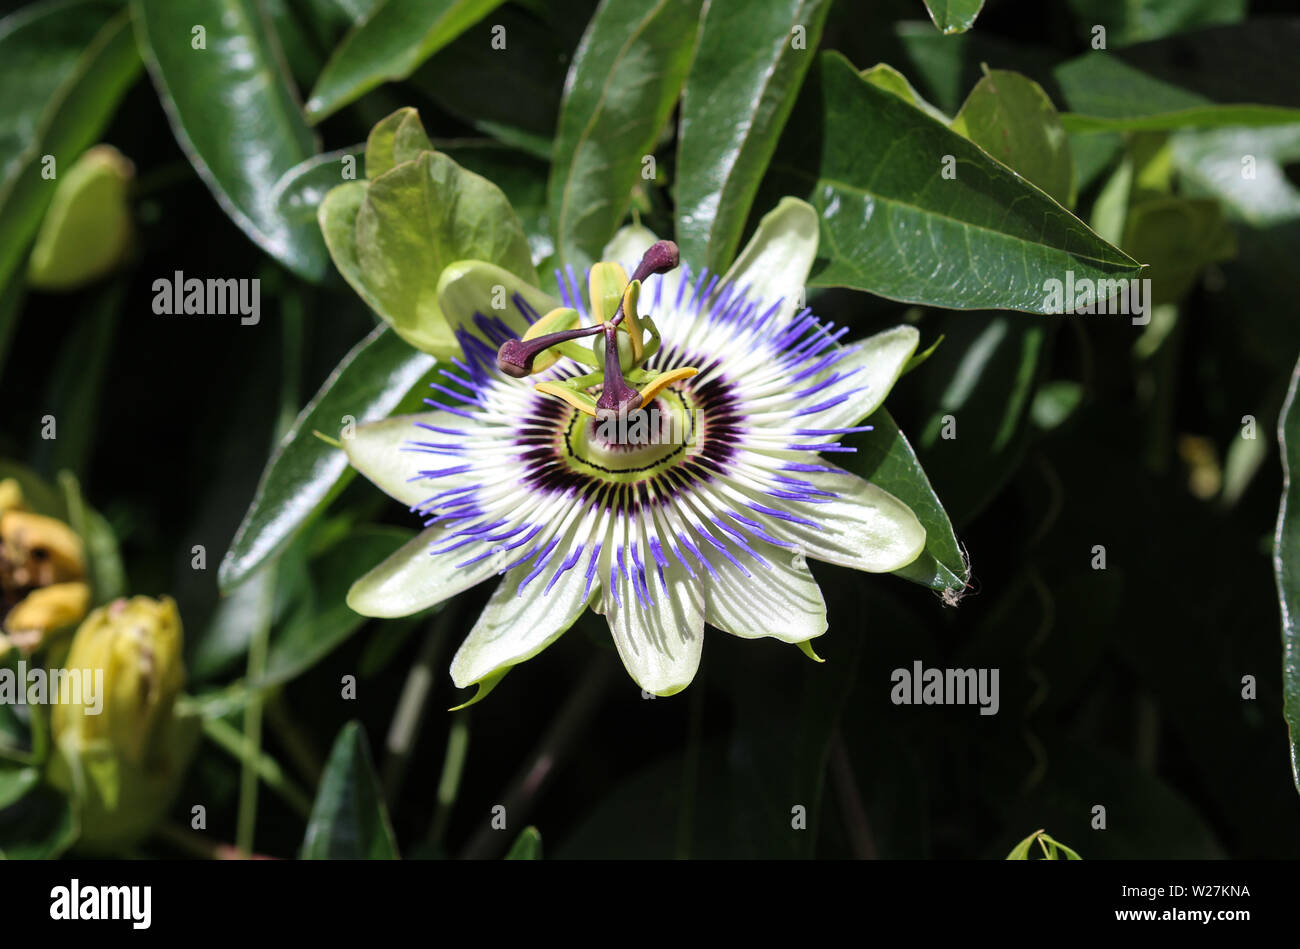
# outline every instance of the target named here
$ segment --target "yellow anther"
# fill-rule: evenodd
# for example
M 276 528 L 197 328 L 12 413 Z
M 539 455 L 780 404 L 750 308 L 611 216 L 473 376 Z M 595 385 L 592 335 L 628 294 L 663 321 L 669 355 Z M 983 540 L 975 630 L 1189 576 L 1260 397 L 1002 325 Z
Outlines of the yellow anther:
M 667 386 L 677 381 L 688 378 L 697 374 L 699 370 L 693 367 L 681 367 L 664 372 L 638 390 L 642 398 L 642 405 L 646 406 Z
M 536 384 L 535 389 L 540 392 L 558 398 L 582 412 L 592 417 L 596 417 L 595 402 L 590 396 L 585 396 L 557 382 L 548 381 Z
M 624 318 L 620 328 L 625 328 L 629 335 L 631 341 L 634 364 L 639 364 L 643 358 L 644 348 L 644 333 L 637 312 L 637 307 L 641 285 L 639 281 L 634 281 L 627 286 L 623 296 L 621 307 Z
M 530 326 L 521 338 L 526 341 L 545 334 L 574 328 L 579 324 L 580 318 L 576 309 L 561 307 L 552 310 L 540 318 Z

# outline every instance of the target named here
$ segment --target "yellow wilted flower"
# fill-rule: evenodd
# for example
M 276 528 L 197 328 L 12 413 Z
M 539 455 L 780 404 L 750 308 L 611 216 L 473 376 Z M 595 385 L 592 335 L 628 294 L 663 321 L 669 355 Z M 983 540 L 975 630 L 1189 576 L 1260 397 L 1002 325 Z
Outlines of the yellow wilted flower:
M 34 652 L 51 632 L 74 625 L 84 617 L 90 604 L 91 592 L 87 583 L 83 544 L 77 534 L 59 520 L 23 510 L 21 489 L 10 479 L 0 483 L 0 618 L 6 635 L 3 652 L 10 642 L 28 654 Z

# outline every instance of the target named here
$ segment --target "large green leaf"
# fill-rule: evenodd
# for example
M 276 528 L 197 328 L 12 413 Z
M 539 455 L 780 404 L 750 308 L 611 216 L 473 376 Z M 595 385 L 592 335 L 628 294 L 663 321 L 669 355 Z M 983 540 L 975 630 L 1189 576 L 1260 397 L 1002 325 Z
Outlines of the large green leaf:
M 295 166 L 285 173 L 274 187 L 271 199 L 281 217 L 292 226 L 306 225 L 317 228 L 319 207 L 328 192 L 350 180 L 358 178 L 362 171 L 362 145 L 313 156 Z
M 567 64 L 572 52 L 541 11 L 506 6 L 494 13 L 493 24 L 505 27 L 507 48 L 495 49 L 479 31 L 468 32 L 430 59 L 411 76 L 411 83 L 432 98 L 438 105 L 485 134 L 549 162 Z M 552 17 L 573 18 L 584 24 L 592 6 L 590 0 L 566 0 L 550 13 Z
M 1300 791 L 1300 481 L 1295 476 L 1300 470 L 1300 401 L 1296 398 L 1300 385 L 1300 362 L 1292 375 L 1290 386 L 1280 417 L 1278 431 L 1284 474 L 1281 502 L 1275 536 L 1273 558 L 1282 619 L 1284 714 L 1289 732 L 1293 778 Z
M 386 327 L 379 327 L 364 339 L 336 366 L 311 402 L 303 409 L 267 465 L 251 505 L 218 571 L 220 588 L 229 590 L 280 553 L 305 525 L 328 504 L 352 476 L 345 453 L 315 437 L 315 430 L 334 436 L 345 426 L 347 415 L 359 423 L 416 407 L 420 396 L 419 383 L 434 369 L 434 359 L 410 347 Z
M 1078 33 L 1082 39 L 1092 41 L 1097 25 L 1105 25 L 1107 47 L 1114 47 L 1160 38 L 1182 31 L 1210 25 L 1236 22 L 1244 18 L 1247 0 L 1068 0 L 1079 25 Z
M 836 53 L 825 53 L 806 83 L 800 102 L 768 177 L 769 201 L 787 193 L 806 198 L 820 211 L 822 260 L 814 267 L 810 285 L 854 287 L 892 299 L 963 309 L 998 308 L 1044 313 L 1049 305 L 1044 283 L 1073 271 L 1076 278 L 1110 279 L 1137 274 L 1139 264 L 1100 238 L 1056 202 L 976 146 L 901 99 L 862 78 L 848 61 Z
M 935 26 L 944 34 L 961 33 L 970 29 L 984 4 L 984 0 L 925 0 L 926 7 Z
M 756 5 L 740 0 L 712 0 L 702 20 L 698 47 L 683 92 L 676 174 L 676 239 L 684 258 L 694 266 L 706 265 L 717 273 L 724 272 L 735 253 L 758 186 L 797 97 L 800 84 L 812 63 L 830 4 L 829 0 L 782 0 Z
M 0 289 L 6 286 L 23 261 L 63 171 L 98 138 L 141 68 L 128 16 L 114 4 L 88 0 L 39 3 L 0 21 L 0 163 Z M 0 317 L 0 352 L 5 334 L 7 319 Z
M 901 432 L 887 410 L 880 408 L 866 421 L 874 427 L 870 432 L 850 437 L 848 444 L 857 449 L 853 454 L 845 456 L 844 467 L 881 487 L 908 505 L 926 530 L 926 547 L 915 562 L 894 573 L 937 590 L 961 591 L 966 585 L 968 570 L 954 534 L 950 520 L 907 439 Z
M 622 222 L 635 186 L 678 97 L 685 78 L 697 30 L 701 0 L 604 0 L 583 36 L 568 77 L 555 143 L 548 201 L 560 264 L 582 268 L 594 260 Z
M 1074 170 L 1068 139 L 1058 114 L 1050 99 L 1037 83 L 1017 73 L 1005 70 L 990 70 L 971 92 L 952 124 L 953 130 L 968 138 L 1004 164 L 1018 172 L 1065 207 L 1074 207 Z
M 179 144 L 224 211 L 261 248 L 298 274 L 313 281 L 323 278 L 327 262 L 325 248 L 314 222 L 283 217 L 278 207 L 276 185 L 284 175 L 317 152 L 316 142 L 302 115 L 275 36 L 254 0 L 194 0 L 183 5 L 167 0 L 131 0 L 141 47 Z M 205 49 L 196 49 L 198 27 L 205 29 Z
M 1096 50 L 1053 68 L 1053 76 L 1071 113 L 1061 117 L 1068 131 L 1130 130 L 1166 130 L 1194 127 L 1266 125 L 1300 121 L 1300 78 L 1289 64 L 1300 41 L 1300 19 L 1269 19 L 1204 30 L 1113 50 Z
M 365 733 L 356 721 L 345 725 L 338 735 L 325 767 L 306 832 L 301 854 L 302 859 L 398 859 L 397 845 L 379 787 Z
M 306 105 L 306 112 L 312 122 L 317 122 L 386 81 L 406 78 L 423 62 L 500 4 L 504 0 L 426 0 L 417 4 L 406 0 L 385 0 L 350 32 L 333 54 L 318 78 Z M 488 44 L 490 36 L 484 35 L 482 41 Z
M 360 574 L 376 566 L 414 536 L 412 529 L 383 526 L 366 526 L 355 530 L 310 565 L 311 584 L 315 595 L 272 635 L 265 673 L 256 685 L 267 686 L 291 680 L 327 655 L 366 623 L 367 619 L 349 608 L 346 603 L 346 593 L 352 581 Z

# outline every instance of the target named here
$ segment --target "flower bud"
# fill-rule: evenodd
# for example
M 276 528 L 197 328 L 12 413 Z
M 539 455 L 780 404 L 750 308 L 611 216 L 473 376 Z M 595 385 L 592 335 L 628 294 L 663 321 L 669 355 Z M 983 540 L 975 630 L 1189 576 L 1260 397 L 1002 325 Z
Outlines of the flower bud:
M 36 288 L 50 290 L 71 290 L 90 282 L 114 270 L 129 251 L 132 241 L 132 224 L 127 195 L 134 173 L 133 164 L 111 146 L 101 145 L 87 151 L 60 179 L 32 250 L 28 270 L 29 283 Z
M 23 495 L 19 482 L 13 478 L 0 479 L 0 516 L 10 510 L 22 510 L 24 506 Z
M 92 612 L 77 630 L 64 666 L 91 686 L 82 690 L 81 701 L 53 706 L 50 729 L 59 753 L 52 757 L 50 780 L 65 791 L 79 784 L 83 787 L 83 844 L 92 849 L 118 849 L 143 837 L 163 815 L 177 787 L 197 735 L 195 720 L 176 716 L 175 704 L 186 680 L 182 657 L 183 633 L 175 602 L 166 596 L 158 600 L 140 596 L 115 601 Z

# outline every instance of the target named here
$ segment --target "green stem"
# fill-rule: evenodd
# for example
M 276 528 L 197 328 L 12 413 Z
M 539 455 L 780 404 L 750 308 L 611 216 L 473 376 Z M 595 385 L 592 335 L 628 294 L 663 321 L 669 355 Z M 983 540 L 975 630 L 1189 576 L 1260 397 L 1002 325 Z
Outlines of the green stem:
M 298 391 L 302 367 L 303 311 L 300 290 L 292 283 L 281 295 L 283 358 L 279 417 L 273 444 L 278 444 L 295 419 L 298 411 Z M 261 759 L 262 720 L 264 693 L 254 689 L 244 712 L 244 747 L 249 753 L 243 760 L 237 818 L 236 846 L 245 854 L 251 854 L 255 835 L 258 783 L 258 774 L 252 763 Z M 257 624 L 250 642 L 246 679 L 250 683 L 261 682 L 265 676 L 274 598 L 276 566 L 272 565 L 264 591 Z
M 457 798 L 469 744 L 469 710 L 463 710 L 454 714 L 451 722 L 444 761 L 437 791 L 435 811 L 426 837 L 431 848 L 441 849 L 452 808 Z
M 297 812 L 306 819 L 310 816 L 312 802 L 309 796 L 292 783 L 279 764 L 271 757 L 249 742 L 246 735 L 221 719 L 210 719 L 203 722 L 203 733 L 220 747 L 242 763 L 246 772 L 263 781 Z M 252 852 L 243 846 L 237 838 L 236 845 L 246 853 Z
M 450 628 L 458 612 L 454 604 L 449 604 L 435 618 L 417 659 L 409 671 L 386 737 L 387 756 L 383 767 L 382 782 L 389 807 L 396 808 L 414 748 L 418 740 L 429 701 L 434 692 L 435 670 Z
M 322 760 L 310 740 L 289 712 L 281 691 L 277 692 L 267 700 L 265 711 L 268 722 L 301 776 L 313 787 L 319 783 L 323 770 Z
M 500 801 L 512 826 L 521 827 L 526 824 L 529 812 L 545 785 L 585 730 L 592 716 L 597 710 L 611 680 L 611 662 L 602 654 L 592 659 L 547 731 L 525 763 L 516 774 Z M 508 842 L 506 834 L 485 825 L 469 842 L 461 854 L 462 859 L 484 859 L 504 850 Z

